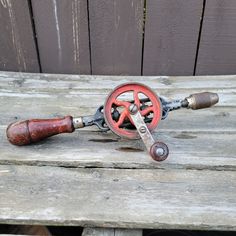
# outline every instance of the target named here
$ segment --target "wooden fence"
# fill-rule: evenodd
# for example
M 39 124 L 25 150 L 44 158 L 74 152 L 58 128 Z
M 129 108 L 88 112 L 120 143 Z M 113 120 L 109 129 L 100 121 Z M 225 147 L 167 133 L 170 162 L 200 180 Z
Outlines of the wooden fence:
M 0 70 L 57 73 L 102 74 L 129 75 L 190 75 L 223 74 L 236 74 L 236 0 L 230 0 L 0 0 Z

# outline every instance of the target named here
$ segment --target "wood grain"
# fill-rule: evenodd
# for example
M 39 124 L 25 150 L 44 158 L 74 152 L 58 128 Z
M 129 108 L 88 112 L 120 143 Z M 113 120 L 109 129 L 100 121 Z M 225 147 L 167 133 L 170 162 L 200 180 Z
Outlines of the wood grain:
M 1 0 L 0 3 L 0 42 L 0 70 L 11 71 L 37 72 L 39 72 L 39 66 L 33 32 L 31 19 L 28 2 L 27 0 L 20 0 L 16 1 L 10 0 Z
M 236 206 L 235 202 L 236 182 L 235 171 L 179 170 L 152 170 L 98 169 L 76 169 L 53 167 L 44 167 L 4 165 L 0 167 L 0 189 L 0 222 L 5 223 L 65 225 L 72 225 L 123 228 L 196 229 L 205 230 L 236 230 Z
M 147 0 L 146 13 L 145 35 L 144 46 L 143 69 L 143 75 L 193 75 L 196 52 L 203 4 L 203 0 L 191 0 L 187 1 L 183 0 Z
M 1 135 L 0 139 L 1 145 L 0 164 L 5 164 L 36 165 L 41 166 L 45 165 L 52 166 L 77 167 L 92 167 L 94 166 L 104 168 L 136 168 L 141 169 L 145 168 L 150 169 L 203 169 L 236 170 L 236 159 L 235 155 L 236 151 L 234 143 L 235 141 L 235 132 L 230 134 L 223 134 L 220 132 L 192 132 L 178 131 L 174 132 L 162 131 L 157 131 L 154 136 L 155 139 L 166 143 L 169 147 L 170 152 L 169 156 L 164 162 L 160 163 L 154 162 L 149 155 L 141 141 L 133 141 L 122 139 L 111 133 L 103 134 L 94 130 L 86 131 L 79 131 L 73 134 L 68 135 L 66 134 L 51 138 L 37 144 L 30 146 L 19 147 L 11 145 L 7 140 L 5 134 L 5 129 L 0 129 Z
M 33 11 L 39 49 L 40 60 L 41 62 L 42 72 L 57 73 L 71 73 L 90 74 L 91 72 L 90 63 L 89 40 L 87 6 L 87 1 L 81 0 L 60 0 L 62 1 L 50 0 L 40 1 L 36 0 L 32 0 Z
M 48 119 L 38 119 L 26 120 L 18 122 L 14 122 L 7 127 L 6 135 L 7 134 L 8 141 L 15 145 L 21 146 L 22 145 L 26 145 L 43 140 L 54 135 L 56 135 L 62 133 L 70 133 L 74 131 L 75 129 L 73 125 L 72 117 L 71 116 L 67 116 L 62 118 Z
M 236 82 L 235 76 L 159 77 L 136 77 L 58 75 L 0 72 L 0 190 L 0 223 L 13 224 L 70 225 L 89 227 L 107 227 L 113 229 L 102 231 L 103 235 L 108 232 L 121 236 L 124 231 L 113 228 L 139 228 L 220 230 L 236 230 L 236 206 L 235 202 L 236 186 L 236 149 L 235 145 L 236 127 L 236 98 L 235 94 Z M 220 102 L 213 108 L 199 111 L 183 110 L 170 113 L 168 119 L 162 122 L 154 134 L 155 139 L 163 141 L 169 145 L 170 156 L 164 163 L 158 163 L 152 161 L 141 142 L 121 139 L 112 133 L 101 133 L 94 127 L 52 138 L 31 146 L 15 147 L 6 140 L 5 129 L 10 122 L 23 119 L 60 117 L 68 114 L 74 116 L 93 114 L 96 107 L 104 102 L 106 96 L 117 84 L 134 81 L 143 82 L 161 95 L 170 98 L 181 98 L 195 92 L 212 91 L 220 94 Z
M 236 150 L 234 145 L 236 129 L 236 97 L 234 93 L 236 86 L 235 76 L 216 76 L 192 77 L 135 77 L 62 75 L 32 74 L 21 74 L 1 72 L 0 77 L 0 110 L 1 114 L 0 125 L 0 163 L 5 164 L 46 165 L 80 167 L 89 167 L 93 166 L 102 167 L 129 168 L 161 168 L 208 169 L 235 170 L 235 156 Z M 78 116 L 94 114 L 97 107 L 103 103 L 106 97 L 113 87 L 128 82 L 142 82 L 151 87 L 159 94 L 168 98 L 182 98 L 192 93 L 203 91 L 210 91 L 220 93 L 220 102 L 215 107 L 208 109 L 195 111 L 189 110 L 181 110 L 170 113 L 168 118 L 161 122 L 155 133 L 155 138 L 168 144 L 170 151 L 170 157 L 161 164 L 153 163 L 149 157 L 144 147 L 140 141 L 129 141 L 122 139 L 110 132 L 106 134 L 100 133 L 96 127 L 76 131 L 75 133 L 51 138 L 39 144 L 27 147 L 14 147 L 8 143 L 5 134 L 5 130 L 8 124 L 14 121 L 36 118 L 50 118 L 68 115 Z
M 91 52 L 92 72 L 93 74 L 122 75 L 141 75 L 142 44 L 143 22 L 143 0 L 113 0 L 109 1 L 105 0 L 93 1 L 95 0 L 89 0 L 90 37 L 91 43 Z
M 200 44 L 196 70 L 196 75 L 205 75 L 236 74 L 236 32 L 235 28 L 236 6 L 236 2 L 233 0 L 207 0 L 206 2 Z

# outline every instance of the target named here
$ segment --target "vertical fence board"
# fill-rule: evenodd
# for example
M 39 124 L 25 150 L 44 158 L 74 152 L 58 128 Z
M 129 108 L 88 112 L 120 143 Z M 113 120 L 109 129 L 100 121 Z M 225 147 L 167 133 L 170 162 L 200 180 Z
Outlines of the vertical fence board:
M 144 46 L 143 75 L 193 75 L 198 39 L 203 4 L 203 0 L 147 0 L 146 13 L 145 36 Z
M 32 26 L 29 8 L 27 0 L 0 0 L 0 70 L 12 71 L 35 72 L 39 72 L 39 67 Z
M 87 4 L 87 0 L 33 0 L 32 3 L 39 49 L 39 53 L 41 62 L 42 72 L 55 73 L 71 73 L 90 74 L 90 59 L 89 44 L 88 25 Z
M 89 0 L 90 35 L 91 43 L 91 51 L 92 73 L 95 74 L 129 75 L 141 75 L 142 45 L 143 23 L 143 0 L 95 0 Z
M 208 74 L 206 75 L 225 74 L 236 74 L 236 0 L 206 0 L 202 31 L 199 50 L 196 71 L 196 75 L 201 75 Z

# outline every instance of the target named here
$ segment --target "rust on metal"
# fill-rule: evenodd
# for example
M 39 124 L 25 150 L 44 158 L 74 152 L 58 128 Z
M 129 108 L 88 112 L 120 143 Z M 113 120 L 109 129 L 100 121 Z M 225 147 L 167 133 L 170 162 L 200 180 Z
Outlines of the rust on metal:
M 150 150 L 150 154 L 152 158 L 156 161 L 161 162 L 159 161 L 164 161 L 168 156 L 169 155 L 169 151 L 168 147 L 165 143 L 161 142 L 155 142 L 152 146 Z
M 194 110 L 199 109 L 207 108 L 212 106 L 219 102 L 219 97 L 217 93 L 205 92 L 201 92 L 203 93 L 198 93 L 190 95 L 190 96 L 185 99 L 188 103 L 188 108 L 190 108 Z

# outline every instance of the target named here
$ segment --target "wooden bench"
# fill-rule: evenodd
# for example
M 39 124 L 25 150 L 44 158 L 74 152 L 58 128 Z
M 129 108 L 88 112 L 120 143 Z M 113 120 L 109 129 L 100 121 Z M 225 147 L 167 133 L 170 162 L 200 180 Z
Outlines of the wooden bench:
M 83 76 L 73 75 L 56 75 L 1 72 L 0 79 L 0 223 L 15 224 L 64 225 L 85 226 L 84 235 L 133 235 L 141 235 L 143 228 L 158 229 L 225 230 L 236 230 L 236 109 L 236 76 L 174 77 Z M 95 126 L 71 133 L 53 137 L 34 145 L 18 147 L 12 145 L 6 140 L 5 131 L 8 124 L 17 120 L 32 118 L 50 118 L 67 115 L 77 116 L 93 114 L 98 106 L 104 103 L 105 98 L 114 87 L 128 81 L 141 82 L 149 86 L 162 96 L 175 99 L 185 97 L 192 93 L 204 91 L 218 92 L 221 101 L 213 108 L 195 111 L 189 110 L 179 110 L 169 114 L 168 118 L 162 122 L 154 134 L 155 138 L 169 144 L 170 156 L 163 163 L 154 163 L 148 155 L 141 141 L 125 140 L 110 132 L 101 134 Z M 120 228 L 127 228 L 123 232 Z

